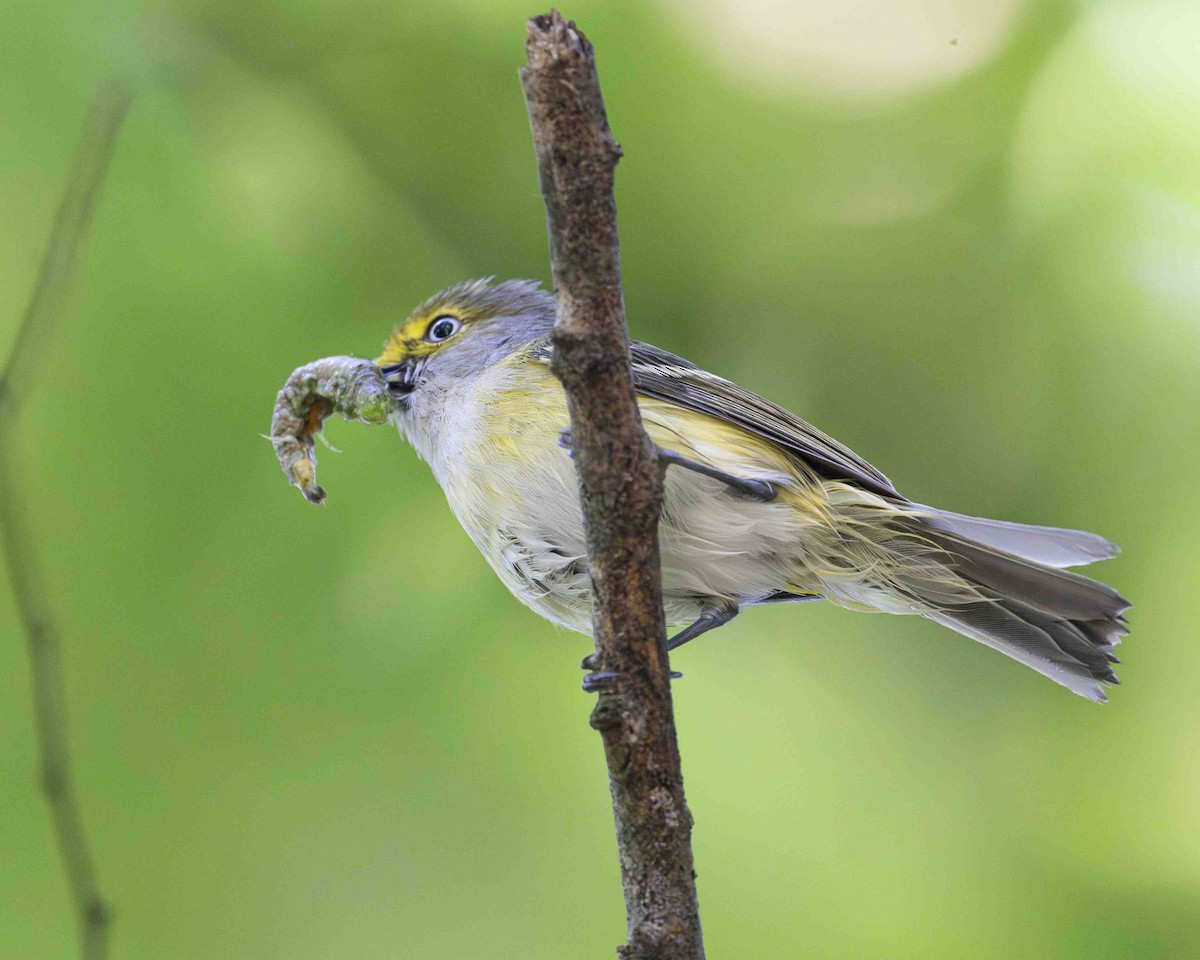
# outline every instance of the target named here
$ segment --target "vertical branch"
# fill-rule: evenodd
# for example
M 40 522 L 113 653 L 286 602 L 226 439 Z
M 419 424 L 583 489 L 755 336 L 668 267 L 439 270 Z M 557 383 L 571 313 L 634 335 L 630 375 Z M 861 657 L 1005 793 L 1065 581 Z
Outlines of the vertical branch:
M 48 339 L 51 327 L 62 317 L 67 292 L 130 99 L 125 88 L 111 82 L 100 86 L 94 97 L 83 136 L 34 289 L 0 379 L 0 541 L 12 590 L 28 643 L 32 674 L 34 715 L 41 763 L 41 780 L 79 925 L 80 951 L 84 960 L 102 960 L 107 954 L 108 910 L 99 889 L 94 863 L 76 799 L 67 746 L 67 724 L 60 637 L 53 620 L 47 586 L 33 549 L 34 535 L 16 458 L 14 428 L 29 385 L 40 372 L 35 350 Z
M 557 313 L 552 369 L 565 386 L 571 422 L 572 444 L 579 476 L 593 590 L 593 615 L 597 669 L 614 680 L 601 694 L 590 721 L 604 738 L 628 921 L 628 943 L 617 951 L 623 956 L 659 960 L 699 960 L 703 953 L 690 838 L 692 820 L 685 801 L 668 676 L 657 529 L 662 499 L 661 475 L 655 450 L 642 426 L 634 392 L 621 287 L 613 178 L 621 151 L 608 126 L 591 44 L 573 24 L 555 11 L 528 21 L 527 67 L 521 72 L 547 213 Z

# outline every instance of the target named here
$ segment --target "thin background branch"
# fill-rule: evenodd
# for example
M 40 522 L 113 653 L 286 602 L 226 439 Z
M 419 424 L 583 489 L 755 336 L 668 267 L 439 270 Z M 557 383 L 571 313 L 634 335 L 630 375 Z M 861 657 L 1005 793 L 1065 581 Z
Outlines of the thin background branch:
M 35 552 L 31 517 L 22 487 L 15 432 L 21 405 L 41 369 L 37 350 L 50 340 L 53 327 L 63 319 L 68 292 L 131 96 L 124 86 L 111 80 L 99 86 L 93 98 L 84 131 L 33 292 L 0 378 L 0 541 L 16 605 L 28 641 L 32 675 L 34 715 L 40 754 L 42 783 L 79 926 L 80 948 L 83 960 L 101 960 L 108 955 L 109 911 L 100 891 L 93 860 L 74 789 L 67 747 L 67 721 L 60 635 L 54 623 L 48 589 Z
M 590 42 L 572 23 L 555 11 L 528 21 L 527 66 L 521 74 L 547 213 L 557 312 L 552 369 L 565 386 L 570 414 L 573 450 L 580 482 L 592 586 L 597 671 L 608 678 L 590 721 L 604 740 L 627 912 L 628 940 L 617 953 L 646 960 L 700 960 L 704 957 L 691 848 L 691 817 L 685 801 L 668 674 L 657 530 L 662 500 L 662 479 L 656 451 L 642 427 L 634 390 L 622 294 L 613 182 L 621 150 L 609 129 Z

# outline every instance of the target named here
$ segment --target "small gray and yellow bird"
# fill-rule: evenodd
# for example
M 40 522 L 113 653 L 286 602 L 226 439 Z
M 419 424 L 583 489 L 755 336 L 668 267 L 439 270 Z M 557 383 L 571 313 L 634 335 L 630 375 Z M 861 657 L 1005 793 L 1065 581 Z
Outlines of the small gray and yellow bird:
M 664 604 L 668 623 L 688 625 L 668 643 L 672 648 L 730 620 L 746 605 L 827 599 L 847 609 L 924 616 L 1022 662 L 1080 695 L 1103 702 L 1105 683 L 1115 683 L 1113 649 L 1127 631 L 1124 613 L 1130 606 L 1114 589 L 1063 569 L 1111 557 L 1118 548 L 1096 534 L 969 517 L 917 504 L 902 496 L 885 476 L 850 450 L 783 408 L 645 342 L 632 343 L 632 368 L 642 419 L 652 441 L 670 454 L 660 532 Z M 392 418 L 433 472 L 461 524 L 511 593 L 543 617 L 575 631 L 590 632 L 590 586 L 577 481 L 572 461 L 558 441 L 568 418 L 564 392 L 549 368 L 555 302 L 533 281 L 468 281 L 426 300 L 396 331 L 376 362 L 386 377 L 395 404 Z

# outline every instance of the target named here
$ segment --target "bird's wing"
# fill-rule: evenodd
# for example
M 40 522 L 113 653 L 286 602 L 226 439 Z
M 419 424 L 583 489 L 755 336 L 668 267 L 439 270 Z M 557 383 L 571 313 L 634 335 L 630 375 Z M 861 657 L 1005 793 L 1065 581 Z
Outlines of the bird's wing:
M 687 361 L 649 344 L 633 340 L 631 344 L 634 384 L 639 393 L 677 404 L 686 408 L 715 417 L 754 433 L 790 452 L 807 464 L 819 475 L 830 479 L 849 480 L 870 491 L 890 498 L 903 499 L 887 477 L 851 450 L 810 424 L 781 407 L 725 379 L 704 371 Z
M 649 344 L 631 340 L 632 368 L 635 387 L 638 393 L 680 405 L 685 408 L 714 417 L 747 430 L 781 447 L 804 462 L 817 474 L 828 479 L 849 480 L 867 490 L 889 498 L 904 500 L 887 477 L 851 450 L 810 424 L 781 407 L 721 377 L 708 373 L 686 360 Z M 548 337 L 533 345 L 531 353 L 543 362 L 548 362 L 552 348 Z

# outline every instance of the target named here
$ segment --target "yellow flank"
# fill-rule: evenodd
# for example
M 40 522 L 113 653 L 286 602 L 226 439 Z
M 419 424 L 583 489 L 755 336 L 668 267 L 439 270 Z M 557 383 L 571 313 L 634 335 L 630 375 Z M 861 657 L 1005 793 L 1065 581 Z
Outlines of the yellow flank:
M 513 385 L 498 391 L 483 413 L 485 422 L 484 431 L 494 446 L 494 455 L 526 467 L 534 467 L 545 454 L 549 442 L 557 443 L 557 431 L 569 423 L 565 396 L 560 385 L 545 363 L 531 361 L 528 348 L 515 352 L 498 363 L 497 368 L 511 370 Z
M 664 400 L 639 394 L 637 398 L 643 423 L 652 441 L 659 447 L 742 477 L 770 480 L 776 484 L 778 497 L 771 509 L 786 509 L 797 533 L 802 529 L 818 529 L 833 539 L 844 520 L 830 502 L 831 489 L 805 463 L 764 438 L 711 415 L 689 409 Z M 530 359 L 528 350 L 518 350 L 499 363 L 514 372 L 513 386 L 497 393 L 487 407 L 483 432 L 491 440 L 492 457 L 518 464 L 522 469 L 536 470 L 547 455 L 548 438 L 557 434 L 548 425 L 569 423 L 563 390 L 546 363 Z M 694 482 L 695 478 L 677 469 L 668 473 L 667 506 L 670 510 L 682 481 Z M 791 583 L 781 584 L 794 593 L 819 593 L 811 584 Z
M 637 398 L 643 424 L 652 441 L 661 449 L 672 450 L 688 458 L 744 476 L 781 481 L 780 499 L 803 511 L 824 515 L 828 507 L 822 482 L 802 462 L 769 441 L 724 420 L 665 401 L 639 394 Z M 569 424 L 563 389 L 545 362 L 531 360 L 529 348 L 514 352 L 496 365 L 514 371 L 513 386 L 496 393 L 486 409 L 484 432 L 507 459 L 531 463 L 538 459 L 551 431 L 546 428 L 551 424 Z

